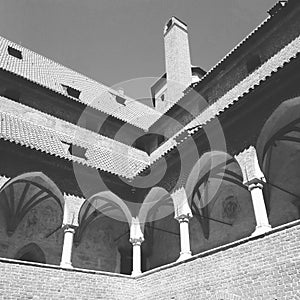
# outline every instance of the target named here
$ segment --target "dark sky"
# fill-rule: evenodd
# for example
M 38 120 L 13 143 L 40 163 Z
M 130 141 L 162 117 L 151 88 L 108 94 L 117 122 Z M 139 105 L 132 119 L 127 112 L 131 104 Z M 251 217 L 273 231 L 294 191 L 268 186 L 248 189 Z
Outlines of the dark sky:
M 267 10 L 275 4 L 276 0 L 0 0 L 0 34 L 47 57 L 74 69 L 90 77 L 107 85 L 114 85 L 120 82 L 134 78 L 153 76 L 158 76 L 164 72 L 163 31 L 164 24 L 173 14 L 188 24 L 192 59 L 192 63 L 208 70 L 214 65 L 231 49 L 252 30 L 267 17 Z

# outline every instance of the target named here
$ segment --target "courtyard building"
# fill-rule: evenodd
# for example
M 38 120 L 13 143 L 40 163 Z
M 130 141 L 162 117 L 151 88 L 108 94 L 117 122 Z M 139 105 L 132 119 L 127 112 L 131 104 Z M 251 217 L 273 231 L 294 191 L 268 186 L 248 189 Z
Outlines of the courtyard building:
M 169 19 L 162 31 L 165 53 L 165 70 L 151 86 L 151 105 L 146 105 L 126 95 L 126 91 L 115 90 L 59 64 L 5 38 L 0 36 L 0 262 L 1 278 L 0 295 L 10 299 L 170 299 L 298 299 L 300 295 L 299 281 L 300 259 L 300 168 L 300 2 L 295 0 L 277 2 L 268 12 L 267 19 L 245 38 L 209 71 L 192 64 L 187 23 L 174 16 Z

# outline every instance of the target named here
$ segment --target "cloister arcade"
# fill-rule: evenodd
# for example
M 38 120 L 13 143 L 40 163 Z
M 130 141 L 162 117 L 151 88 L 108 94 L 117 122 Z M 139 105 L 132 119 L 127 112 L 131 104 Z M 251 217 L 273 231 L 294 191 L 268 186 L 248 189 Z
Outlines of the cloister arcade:
M 205 152 L 195 164 L 183 186 L 176 190 L 169 192 L 160 187 L 153 187 L 138 208 L 130 205 L 111 191 L 101 191 L 86 199 L 63 193 L 51 179 L 41 172 L 29 172 L 10 179 L 2 177 L 0 183 L 0 256 L 9 258 L 58 265 L 68 269 L 73 267 L 136 275 L 144 271 L 172 262 L 189 258 L 193 255 L 251 235 L 262 234 L 275 227 L 299 218 L 299 204 L 300 187 L 297 183 L 299 176 L 300 106 L 299 97 L 283 102 L 269 117 L 259 135 L 256 145 L 251 146 L 234 156 L 220 151 Z

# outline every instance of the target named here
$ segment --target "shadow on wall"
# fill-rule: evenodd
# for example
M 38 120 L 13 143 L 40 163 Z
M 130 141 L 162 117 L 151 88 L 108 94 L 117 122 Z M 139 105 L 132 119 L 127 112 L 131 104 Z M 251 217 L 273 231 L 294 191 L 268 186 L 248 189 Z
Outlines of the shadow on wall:
M 58 265 L 60 261 L 63 237 L 61 228 L 63 216 L 64 198 L 57 186 L 47 176 L 40 172 L 32 172 L 20 175 L 6 182 L 0 190 L 0 206 L 1 210 L 0 217 L 0 255 L 4 257 L 36 262 L 52 264 Z

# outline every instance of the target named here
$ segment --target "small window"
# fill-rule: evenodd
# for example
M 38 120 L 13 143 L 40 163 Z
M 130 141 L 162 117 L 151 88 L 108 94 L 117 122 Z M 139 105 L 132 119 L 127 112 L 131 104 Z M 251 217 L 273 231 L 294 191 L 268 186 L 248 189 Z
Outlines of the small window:
M 116 102 L 124 106 L 126 106 L 125 102 L 126 100 L 122 97 L 119 95 L 109 92 L 115 100 Z
M 126 106 L 125 101 L 125 99 L 117 95 L 116 96 L 116 102 L 124 106 Z
M 24 58 L 22 57 L 22 53 L 21 51 L 10 46 L 8 46 L 8 50 L 7 48 L 9 55 L 10 55 L 15 57 L 19 59 L 20 59 Z
M 246 66 L 247 64 L 247 69 L 248 73 L 250 73 L 257 69 L 261 64 L 260 56 L 257 54 L 253 54 L 255 55 L 250 56 L 247 61 Z
M 164 101 L 165 99 L 165 95 L 163 93 L 160 98 L 161 98 L 161 101 Z
M 69 86 L 62 84 L 62 86 L 65 91 L 69 96 L 79 99 L 81 93 L 82 92 L 78 90 Z
M 64 150 L 68 153 L 72 155 L 80 158 L 87 159 L 85 154 L 86 154 L 87 149 L 83 147 L 75 145 L 74 144 L 63 141 L 62 140 L 63 147 L 64 145 Z

